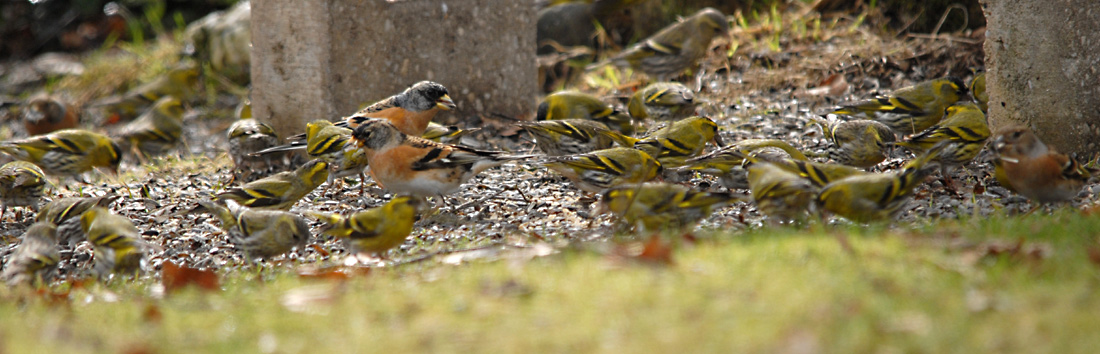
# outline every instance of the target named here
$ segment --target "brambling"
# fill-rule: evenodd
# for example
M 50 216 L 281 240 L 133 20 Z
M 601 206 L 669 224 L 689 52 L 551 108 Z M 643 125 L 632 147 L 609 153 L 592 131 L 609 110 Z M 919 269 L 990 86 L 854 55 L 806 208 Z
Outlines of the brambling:
M 508 161 L 532 157 L 534 155 L 507 155 L 502 152 L 478 150 L 464 146 L 438 143 L 416 136 L 409 136 L 403 133 L 393 124 L 387 120 L 375 119 L 365 121 L 352 133 L 353 144 L 361 148 L 370 162 L 370 173 L 383 188 L 394 193 L 418 196 L 427 196 L 442 195 L 457 192 L 462 184 L 486 169 L 500 165 Z
M 435 115 L 441 111 L 455 109 L 456 105 L 449 95 L 447 89 L 441 84 L 429 81 L 420 81 L 402 92 L 370 105 L 334 124 L 341 128 L 354 129 L 364 122 L 375 118 L 388 120 L 404 134 L 412 136 L 420 136 L 424 134 Z M 300 134 L 291 137 L 287 140 L 298 141 L 303 141 L 307 139 L 306 134 Z
M 1075 159 L 1060 153 L 1044 144 L 1032 130 L 1022 126 L 1009 126 L 998 130 L 993 143 L 993 149 L 996 155 L 994 162 L 996 178 L 1001 185 L 1038 203 L 1052 203 L 1068 201 L 1076 197 L 1095 171 L 1080 164 Z
M 79 110 L 59 97 L 52 95 L 40 94 L 30 99 L 27 103 L 23 111 L 22 118 L 25 129 L 29 135 L 40 135 L 63 129 L 71 129 L 76 127 L 80 118 L 80 114 Z

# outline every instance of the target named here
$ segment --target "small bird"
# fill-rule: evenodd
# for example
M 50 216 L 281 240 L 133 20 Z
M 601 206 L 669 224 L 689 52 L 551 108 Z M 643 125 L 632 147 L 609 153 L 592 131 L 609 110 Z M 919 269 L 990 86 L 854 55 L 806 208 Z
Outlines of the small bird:
M 695 64 L 704 57 L 711 42 L 716 37 L 728 38 L 730 29 L 729 22 L 724 14 L 712 8 L 705 8 L 691 16 L 668 26 L 657 33 L 623 51 L 604 62 L 591 65 L 586 69 L 591 70 L 609 64 L 622 66 L 629 65 L 635 70 L 640 71 L 659 81 L 667 81 Z
M 597 1 L 558 1 L 544 8 L 539 9 L 537 13 L 536 38 L 538 45 L 537 54 L 542 55 L 554 53 L 557 49 L 578 46 L 595 46 L 596 24 L 600 23 L 606 26 L 607 20 L 627 7 L 639 2 L 638 0 L 599 0 Z
M 1001 185 L 1037 203 L 1054 203 L 1068 201 L 1076 197 L 1087 182 L 1096 172 L 1082 165 L 1075 159 L 1060 153 L 1045 144 L 1029 128 L 1021 126 L 1009 126 L 998 130 L 993 143 L 993 149 L 996 155 L 995 163 L 995 175 Z
M 548 157 L 544 165 L 568 178 L 580 189 L 589 193 L 598 193 L 602 190 L 620 185 L 641 183 L 654 179 L 662 170 L 661 164 L 653 157 L 641 150 L 637 149 L 621 147 L 594 151 L 590 153 L 574 155 Z
M 594 96 L 578 91 L 559 91 L 546 96 L 542 102 L 537 106 L 536 120 L 586 119 L 601 122 L 610 128 L 618 131 L 623 134 L 633 134 L 635 129 L 629 116 L 607 103 Z
M 704 149 L 707 142 L 716 139 L 718 126 L 711 118 L 695 116 L 673 122 L 662 128 L 657 129 L 646 137 L 636 142 L 633 147 L 643 151 L 657 159 L 665 169 L 669 169 L 684 166 L 686 160 L 699 155 Z
M 893 217 L 911 198 L 913 191 L 934 169 L 935 161 L 940 153 L 949 143 L 941 143 L 904 165 L 900 171 L 891 173 L 870 173 L 851 176 L 834 181 L 822 188 L 816 199 L 816 204 L 824 210 L 856 222 L 864 223 Z
M 307 139 L 304 144 L 309 159 L 319 159 L 328 163 L 329 168 L 328 181 L 332 186 L 336 180 L 346 177 L 358 175 L 360 179 L 360 194 L 364 193 L 363 187 L 365 180 L 364 170 L 368 165 L 368 160 L 364 151 L 354 144 L 349 144 L 353 130 L 340 127 L 326 120 L 316 120 L 307 124 Z M 304 146 L 300 140 L 287 145 L 279 146 L 263 150 L 257 153 L 262 154 L 300 149 Z
M 21 284 L 46 284 L 52 279 L 60 261 L 60 254 L 57 248 L 56 226 L 46 222 L 37 222 L 29 227 L 21 237 L 22 241 L 8 259 L 0 276 L 10 286 Z
M 622 146 L 631 147 L 636 140 L 622 135 L 609 129 L 604 124 L 597 121 L 582 119 L 561 119 L 559 120 L 535 121 L 531 122 L 525 121 L 520 121 L 516 123 L 532 135 L 537 146 L 547 155 L 556 156 L 579 154 L 610 148 L 617 142 Z
M 36 209 L 43 196 L 43 192 L 47 182 L 43 172 L 38 166 L 24 161 L 13 161 L 0 166 L 0 216 L 2 216 L 8 207 L 24 206 Z
M 311 237 L 307 221 L 300 216 L 288 212 L 277 210 L 255 210 L 242 206 L 231 200 L 226 200 L 224 205 L 208 200 L 198 200 L 199 206 L 190 212 L 207 212 L 213 215 L 220 221 L 222 229 L 226 231 L 229 241 L 249 258 L 273 258 L 291 251 L 295 247 L 304 247 Z
M 429 122 L 428 127 L 420 137 L 437 142 L 446 143 L 456 143 L 460 141 L 462 137 L 474 132 L 481 130 L 481 128 L 464 129 L 457 126 L 446 126 L 433 122 Z
M 889 152 L 889 144 L 894 142 L 896 138 L 894 133 L 889 126 L 874 120 L 831 121 L 817 118 L 810 118 L 816 123 L 821 126 L 825 137 L 833 143 L 833 147 L 826 151 L 826 157 L 845 165 L 863 168 L 870 168 L 885 160 Z
M 890 95 L 844 105 L 831 113 L 848 115 L 876 120 L 885 124 L 900 136 L 919 133 L 938 123 L 943 117 L 944 110 L 966 95 L 966 87 L 960 79 L 953 77 L 946 77 L 923 82 L 896 90 Z
M 988 125 L 986 116 L 976 104 L 967 102 L 961 102 L 946 108 L 946 117 L 941 122 L 918 134 L 910 136 L 908 140 L 894 143 L 919 154 L 945 141 L 949 142 L 938 155 L 937 160 L 940 164 L 942 174 L 948 186 L 953 185 L 951 176 L 947 174 L 947 168 L 954 166 L 960 166 L 974 159 L 981 151 L 992 134 Z
M 424 134 L 433 118 L 438 112 L 455 109 L 456 105 L 449 95 L 447 89 L 441 84 L 429 81 L 421 81 L 408 88 L 400 93 L 370 105 L 336 123 L 337 127 L 354 129 L 364 122 L 376 118 L 388 120 L 404 134 L 412 136 L 420 136 Z M 300 134 L 287 139 L 294 141 L 303 141 L 307 139 L 307 134 Z
M 798 160 L 807 160 L 805 154 L 783 141 L 776 139 L 745 139 L 730 145 L 725 146 L 705 155 L 685 160 L 685 166 L 680 168 L 718 177 L 723 186 L 729 189 L 749 189 L 747 170 L 743 169 L 744 156 L 750 156 L 761 161 L 775 162 L 787 158 Z
M 95 263 L 93 269 L 96 275 L 103 278 L 112 273 L 128 275 L 135 274 L 142 270 L 147 251 L 152 247 L 141 238 L 140 232 L 128 218 L 110 213 L 107 209 L 100 207 L 93 207 L 81 216 L 81 227 L 93 247 Z
M 326 224 L 322 228 L 323 233 L 341 239 L 350 250 L 355 253 L 368 253 L 376 255 L 380 255 L 404 243 L 411 232 L 414 224 L 418 217 L 418 210 L 427 205 L 422 198 L 404 195 L 400 195 L 381 206 L 362 211 L 356 212 L 348 216 L 307 211 L 307 214 L 316 218 Z
M 989 99 L 988 94 L 986 91 L 986 72 L 981 72 L 972 79 L 970 86 L 971 95 L 980 108 L 982 112 L 988 112 L 988 103 Z
M 464 183 L 486 169 L 497 166 L 509 161 L 534 157 L 530 155 L 507 155 L 502 152 L 478 150 L 462 146 L 438 143 L 415 136 L 408 136 L 387 120 L 376 119 L 365 122 L 354 130 L 352 144 L 361 148 L 370 162 L 370 173 L 385 190 L 400 194 L 407 194 L 423 197 L 456 193 Z
M 198 65 L 191 62 L 186 62 L 178 65 L 164 74 L 149 82 L 130 90 L 123 95 L 110 97 L 98 100 L 90 105 L 94 107 L 104 107 L 108 113 L 106 124 L 112 124 L 129 121 L 136 117 L 154 103 L 164 96 L 174 96 L 181 100 L 187 100 L 194 96 L 197 91 L 200 73 Z
M 691 116 L 695 113 L 694 95 L 693 91 L 683 84 L 672 82 L 655 82 L 636 92 L 632 95 L 627 106 L 630 116 L 636 120 L 654 119 L 659 120 L 680 120 Z
M 184 109 L 179 99 L 172 96 L 164 96 L 159 99 L 147 110 L 138 117 L 121 128 L 117 134 L 119 145 L 127 147 L 145 164 L 149 156 L 162 154 L 173 148 L 179 143 L 182 132 Z
M 791 172 L 772 163 L 763 161 L 755 162 L 750 162 L 747 166 L 749 188 L 754 201 L 759 211 L 779 222 L 802 221 L 811 209 L 814 198 L 820 188 L 796 173 Z
M 40 94 L 30 99 L 25 106 L 22 117 L 24 126 L 28 134 L 33 135 L 40 135 L 63 129 L 71 129 L 76 127 L 80 118 L 80 114 L 79 110 L 61 98 L 54 95 Z
M 115 200 L 120 196 L 110 195 L 108 196 L 79 198 L 81 197 L 70 197 L 57 199 L 48 203 L 38 211 L 35 222 L 46 222 L 57 226 L 57 237 L 61 245 L 73 246 L 85 238 L 80 221 L 81 216 L 87 211 L 95 207 L 107 208 Z
M 40 167 L 47 173 L 54 176 L 67 177 L 74 177 L 98 167 L 108 168 L 111 173 L 116 173 L 121 158 L 119 146 L 106 136 L 85 130 L 73 129 L 66 129 L 53 132 L 49 134 L 8 141 L 0 142 L 0 151 L 20 160 L 30 162 Z
M 826 163 L 822 163 L 805 160 L 798 160 L 787 158 L 781 158 L 770 161 L 774 165 L 785 170 L 796 174 L 808 180 L 816 187 L 820 188 L 834 181 L 854 175 L 867 174 L 865 170 L 845 165 Z
M 601 195 L 600 202 L 596 209 L 598 214 L 612 213 L 640 231 L 647 232 L 675 229 L 688 228 L 709 215 L 715 210 L 731 203 L 742 200 L 742 196 L 729 193 L 697 191 L 681 185 L 661 182 L 649 182 L 641 184 L 626 184 L 607 189 Z
M 271 126 L 253 119 L 242 119 L 234 122 L 227 130 L 227 137 L 229 144 L 228 152 L 234 164 L 236 176 L 246 182 L 260 178 L 280 169 L 280 165 L 285 156 L 284 154 L 253 155 L 262 150 L 276 146 L 278 142 L 277 134 Z
M 219 200 L 232 200 L 242 205 L 256 209 L 288 210 L 297 202 L 326 181 L 329 175 L 329 164 L 319 159 L 315 159 L 301 166 L 297 170 L 282 172 L 232 188 L 215 196 Z

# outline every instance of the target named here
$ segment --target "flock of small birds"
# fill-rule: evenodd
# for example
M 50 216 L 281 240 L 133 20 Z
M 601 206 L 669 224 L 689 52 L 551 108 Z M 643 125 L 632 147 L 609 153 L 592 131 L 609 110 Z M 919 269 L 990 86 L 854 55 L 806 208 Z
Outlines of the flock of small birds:
M 713 213 L 731 205 L 749 203 L 772 223 L 801 225 L 819 219 L 840 218 L 859 223 L 893 220 L 937 170 L 944 189 L 958 191 L 951 169 L 967 168 L 980 154 L 990 154 L 998 185 L 1036 203 L 1061 203 L 1077 198 L 1096 170 L 1043 144 L 1026 126 L 1001 127 L 995 133 L 987 123 L 984 74 L 977 74 L 967 84 L 954 77 L 937 78 L 898 89 L 887 95 L 844 104 L 811 119 L 831 145 L 822 151 L 803 151 L 783 139 L 727 139 L 737 133 L 720 134 L 719 122 L 697 114 L 696 92 L 674 79 L 705 56 L 712 39 L 729 37 L 729 18 L 714 9 L 705 9 L 593 66 L 624 65 L 657 80 L 635 92 L 623 110 L 583 91 L 559 91 L 546 96 L 538 106 L 536 121 L 515 121 L 541 153 L 524 154 L 487 150 L 461 144 L 473 130 L 432 123 L 436 114 L 457 108 L 444 85 L 426 80 L 337 121 L 311 121 L 301 134 L 281 141 L 270 126 L 251 118 L 246 105 L 226 132 L 234 186 L 199 198 L 159 221 L 206 213 L 219 222 L 231 246 L 248 260 L 277 258 L 317 240 L 310 225 L 320 225 L 320 233 L 341 241 L 351 255 L 384 256 L 445 209 L 448 196 L 465 189 L 482 172 L 508 163 L 532 170 L 546 168 L 569 181 L 551 176 L 550 182 L 572 188 L 594 205 L 592 215 L 611 214 L 619 231 L 644 235 L 689 229 Z M 182 98 L 192 95 L 199 76 L 197 65 L 182 64 L 160 78 L 121 95 L 96 101 L 91 107 L 106 112 L 106 123 L 117 127 L 107 135 L 79 127 L 74 108 L 49 94 L 28 100 L 21 117 L 29 137 L 0 142 L 0 152 L 15 160 L 0 167 L 0 219 L 16 206 L 35 213 L 0 273 L 9 284 L 48 284 L 61 264 L 85 248 L 91 247 L 90 273 L 101 278 L 149 271 L 149 254 L 165 251 L 149 242 L 165 234 L 143 233 L 130 219 L 110 210 L 133 192 L 83 197 L 54 198 L 46 192 L 48 183 L 71 188 L 95 169 L 114 176 L 126 155 L 142 163 L 179 148 L 184 125 Z M 359 196 L 381 192 L 389 201 L 347 214 L 322 212 L 299 201 L 313 194 L 345 188 L 357 176 Z M 913 154 L 901 167 L 885 170 L 881 164 L 899 153 L 898 146 Z M 701 178 L 719 182 L 720 188 L 699 182 Z

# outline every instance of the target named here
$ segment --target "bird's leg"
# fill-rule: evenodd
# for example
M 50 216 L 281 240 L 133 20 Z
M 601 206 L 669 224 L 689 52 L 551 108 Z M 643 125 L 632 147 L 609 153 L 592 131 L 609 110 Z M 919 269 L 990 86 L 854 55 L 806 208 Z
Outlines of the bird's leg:
M 365 175 L 361 170 L 359 173 L 360 182 L 359 191 L 359 196 L 362 197 L 365 193 Z

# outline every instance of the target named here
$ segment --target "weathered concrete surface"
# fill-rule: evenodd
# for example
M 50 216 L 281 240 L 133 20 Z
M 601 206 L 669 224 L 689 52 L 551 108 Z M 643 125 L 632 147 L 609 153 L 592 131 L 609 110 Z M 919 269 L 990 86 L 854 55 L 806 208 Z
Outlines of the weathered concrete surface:
M 495 112 L 516 116 L 534 110 L 537 94 L 535 47 L 535 9 L 532 1 L 496 0 L 413 0 L 393 1 L 325 0 L 266 0 L 253 3 L 253 39 L 252 100 L 257 118 L 271 120 L 281 135 L 302 131 L 306 121 L 321 118 L 335 119 L 355 112 L 361 105 L 390 96 L 421 80 L 433 80 L 446 86 L 459 107 L 455 112 L 437 116 L 436 121 L 463 119 L 480 113 Z
M 1100 151 L 1100 2 L 1093 0 L 982 0 L 988 24 L 984 48 L 986 53 L 987 87 L 990 99 L 989 120 L 993 129 L 1013 123 L 1025 124 L 1034 129 L 1041 139 L 1063 152 L 1094 153 Z

